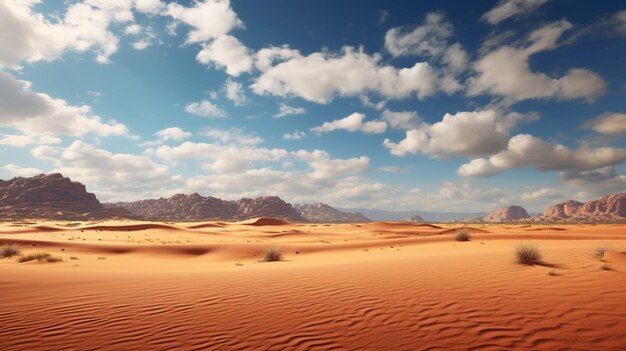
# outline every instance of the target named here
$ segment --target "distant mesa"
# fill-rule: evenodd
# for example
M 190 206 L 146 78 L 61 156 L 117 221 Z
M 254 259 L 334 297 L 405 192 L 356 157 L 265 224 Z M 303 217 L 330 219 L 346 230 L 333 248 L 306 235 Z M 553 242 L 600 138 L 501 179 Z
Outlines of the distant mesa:
M 370 219 L 360 213 L 344 212 L 322 203 L 311 204 L 295 205 L 295 208 L 306 221 L 318 223 L 359 223 L 370 222 Z
M 506 207 L 497 209 L 489 213 L 484 217 L 483 216 L 482 221 L 487 222 L 508 222 L 522 220 L 531 218 L 530 216 L 524 208 L 516 205 Z
M 408 220 L 410 222 L 421 223 L 426 221 L 421 217 L 421 216 L 416 214 L 416 215 L 411 216 Z
M 0 180 L 0 218 L 5 220 L 20 219 L 43 219 L 70 220 L 86 220 L 110 218 L 134 218 L 133 214 L 124 209 L 115 207 L 105 208 L 97 199 L 93 193 L 88 193 L 84 185 L 78 182 L 74 182 L 58 173 L 45 175 L 43 174 L 32 177 L 17 177 L 7 181 Z

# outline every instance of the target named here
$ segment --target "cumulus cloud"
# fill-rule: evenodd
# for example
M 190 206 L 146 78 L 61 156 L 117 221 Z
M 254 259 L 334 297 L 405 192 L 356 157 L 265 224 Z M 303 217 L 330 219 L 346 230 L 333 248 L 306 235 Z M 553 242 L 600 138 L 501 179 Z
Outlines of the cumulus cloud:
M 537 117 L 533 115 L 510 114 L 503 117 L 495 110 L 485 110 L 472 112 L 459 112 L 455 114 L 446 114 L 441 121 L 433 124 L 423 123 L 418 127 L 407 131 L 405 139 L 397 143 L 385 138 L 383 145 L 390 150 L 391 154 L 398 156 L 402 156 L 408 153 L 414 154 L 422 153 L 435 158 L 445 158 L 453 155 L 468 156 L 490 155 L 506 148 L 510 136 L 510 132 L 519 122 L 532 120 Z
M 253 66 L 253 61 L 249 49 L 236 38 L 229 35 L 223 35 L 209 43 L 202 45 L 202 50 L 197 54 L 196 59 L 201 63 L 206 64 L 213 63 L 219 68 L 224 68 L 227 74 L 237 77 L 246 72 L 250 72 Z
M 227 79 L 225 83 L 223 88 L 226 96 L 230 101 L 232 101 L 235 106 L 240 106 L 245 104 L 247 100 L 244 90 L 243 85 L 240 83 L 236 82 L 231 79 Z
M 185 106 L 185 111 L 191 114 L 203 117 L 216 118 L 221 118 L 226 117 L 226 112 L 211 102 L 206 100 L 201 100 L 203 101 L 190 103 Z
M 482 158 L 474 159 L 458 168 L 458 173 L 463 176 L 479 177 L 495 175 L 507 170 L 528 167 L 533 167 L 540 171 L 573 171 L 578 172 L 589 171 L 622 163 L 626 158 L 626 149 L 609 147 L 592 148 L 585 146 L 575 150 L 559 144 L 549 144 L 540 139 L 527 134 L 519 134 L 510 139 L 506 149 L 488 158 Z
M 119 37 L 110 29 L 114 25 L 125 25 L 127 35 L 136 35 L 140 29 L 134 22 L 133 11 L 156 14 L 164 6 L 160 1 L 148 0 L 126 1 L 86 0 L 73 3 L 68 6 L 64 14 L 51 20 L 32 9 L 40 1 L 29 1 L 9 0 L 0 3 L 0 33 L 5 33 L 0 41 L 0 66 L 18 67 L 22 62 L 53 61 L 67 51 L 82 52 L 91 51 L 96 54 L 96 60 L 101 63 L 108 63 L 111 56 L 119 49 Z
M 300 150 L 294 153 L 299 158 L 308 162 L 309 165 L 313 171 L 310 176 L 315 179 L 333 179 L 344 175 L 362 172 L 369 167 L 369 158 L 365 156 L 347 159 L 331 159 L 329 154 L 327 152 L 320 150 L 308 151 L 304 150 Z
M 186 7 L 177 3 L 171 3 L 167 5 L 166 13 L 175 20 L 184 23 L 192 28 L 188 34 L 186 40 L 187 43 L 197 43 L 206 42 L 220 37 L 227 34 L 233 29 L 243 27 L 243 23 L 232 9 L 229 0 L 204 0 L 202 1 L 195 1 L 191 7 Z
M 18 177 L 31 177 L 40 174 L 44 173 L 43 171 L 37 168 L 29 167 L 24 167 L 13 164 L 7 164 L 1 168 L 8 174 L 13 177 L 17 176 Z
M 291 133 L 284 133 L 283 135 L 283 139 L 286 140 L 298 140 L 303 139 L 306 135 L 306 133 L 302 131 L 295 131 Z
M 610 135 L 617 135 L 621 134 L 626 133 L 626 114 L 622 113 L 607 113 L 587 121 L 583 123 L 583 127 L 594 131 L 601 134 Z
M 563 194 L 559 190 L 552 188 L 542 188 L 534 190 L 523 192 L 520 198 L 525 201 L 536 200 L 550 200 L 563 199 Z
M 358 96 L 371 92 L 389 98 L 400 99 L 414 94 L 420 99 L 434 94 L 437 90 L 437 76 L 428 63 L 417 63 L 411 67 L 398 69 L 394 67 L 381 64 L 381 55 L 370 55 L 350 47 L 345 47 L 339 55 L 328 52 L 316 52 L 304 57 L 298 51 L 282 47 L 265 52 L 261 50 L 258 55 L 263 57 L 262 63 L 257 63 L 257 67 L 263 71 L 250 87 L 258 95 L 273 95 L 283 97 L 295 96 L 318 103 L 327 104 L 336 96 Z
M 395 128 L 407 130 L 417 128 L 421 120 L 416 112 L 412 111 L 404 111 L 396 112 L 388 110 L 384 110 L 381 116 L 381 119 L 389 124 L 390 127 Z
M 170 127 L 162 130 L 156 131 L 155 135 L 158 140 L 161 141 L 173 140 L 178 141 L 186 139 L 192 136 L 192 133 L 186 131 L 178 127 Z
M 360 131 L 369 134 L 377 134 L 384 133 L 387 128 L 387 122 L 375 120 L 373 121 L 364 122 L 366 115 L 364 114 L 356 112 L 344 118 L 323 123 L 322 125 L 311 129 L 314 133 L 318 134 L 339 130 L 345 130 L 349 132 L 353 132 Z
M 482 19 L 490 24 L 495 25 L 505 20 L 515 16 L 525 15 L 537 9 L 549 0 L 501 0 L 495 7 L 483 15 Z
M 256 135 L 246 133 L 242 130 L 237 128 L 226 129 L 228 130 L 214 129 L 206 129 L 200 134 L 214 140 L 214 141 L 225 144 L 232 143 L 240 145 L 255 145 L 263 143 L 264 139 Z
M 65 135 L 79 137 L 89 134 L 101 136 L 128 136 L 128 129 L 123 124 L 113 121 L 103 122 L 99 116 L 93 114 L 89 106 L 78 106 L 68 105 L 66 101 L 59 99 L 55 99 L 46 94 L 31 92 L 31 82 L 18 80 L 9 74 L 0 71 L 0 126 L 10 127 L 20 131 L 26 136 L 20 137 L 24 140 L 29 137 L 51 137 L 55 135 Z
M 557 41 L 565 31 L 573 27 L 569 22 L 562 20 L 543 27 L 532 32 L 527 40 L 527 47 L 515 47 L 507 45 L 502 46 L 488 53 L 474 63 L 474 69 L 477 74 L 469 79 L 468 95 L 473 96 L 484 94 L 494 95 L 507 99 L 511 102 L 515 102 L 527 99 L 546 98 L 571 99 L 581 98 L 591 102 L 604 93 L 607 86 L 600 76 L 588 70 L 577 68 L 570 69 L 565 75 L 559 78 L 553 78 L 543 73 L 531 72 L 528 59 L 533 55 L 540 52 L 558 47 Z
M 306 113 L 305 109 L 301 107 L 295 107 L 288 105 L 284 103 L 279 103 L 279 109 L 278 113 L 273 117 L 278 118 L 284 117 L 290 115 L 297 115 Z
M 81 140 L 77 140 L 66 148 L 53 148 L 44 146 L 33 149 L 32 153 L 36 158 L 50 162 L 54 165 L 53 172 L 59 172 L 89 186 L 91 191 L 96 191 L 101 200 L 118 200 L 125 199 L 129 196 L 140 196 L 147 193 L 152 194 L 176 182 L 176 178 L 170 175 L 168 167 L 154 162 L 150 157 L 143 155 L 137 155 L 122 153 L 113 153 L 104 149 L 98 148 Z

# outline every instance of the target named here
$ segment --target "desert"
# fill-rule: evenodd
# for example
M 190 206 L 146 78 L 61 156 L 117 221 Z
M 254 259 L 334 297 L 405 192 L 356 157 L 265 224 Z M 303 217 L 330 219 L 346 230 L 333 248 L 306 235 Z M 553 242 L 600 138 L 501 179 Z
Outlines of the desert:
M 626 288 L 626 227 L 622 224 L 591 225 L 499 224 L 427 224 L 379 222 L 343 224 L 291 223 L 266 217 L 240 222 L 201 222 L 179 223 L 123 221 L 89 222 L 5 222 L 0 229 L 0 244 L 17 244 L 23 255 L 42 252 L 61 258 L 62 262 L 20 262 L 15 258 L 0 259 L 0 282 L 3 293 L 0 335 L 4 350 L 250 350 L 379 350 L 385 348 L 399 350 L 500 350 L 504 349 L 595 350 L 624 350 L 626 310 L 623 304 Z M 543 260 L 533 266 L 516 264 L 514 246 L 531 242 L 540 248 Z M 264 251 L 275 247 L 283 254 L 280 261 L 264 262 Z M 466 228 L 472 239 L 464 243 L 454 240 L 458 228 Z

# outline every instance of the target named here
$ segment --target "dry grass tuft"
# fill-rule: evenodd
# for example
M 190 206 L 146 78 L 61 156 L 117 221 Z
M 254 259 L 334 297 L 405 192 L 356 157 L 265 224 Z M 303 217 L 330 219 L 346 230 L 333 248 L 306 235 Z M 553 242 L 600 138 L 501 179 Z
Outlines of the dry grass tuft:
M 56 256 L 52 256 L 48 253 L 37 253 L 35 254 L 30 254 L 20 257 L 18 261 L 21 263 L 32 261 L 45 262 L 53 263 L 57 262 L 61 262 L 64 260 L 60 257 Z
M 542 257 L 541 251 L 538 246 L 531 244 L 518 244 L 515 248 L 517 263 L 527 265 L 533 265 L 541 263 Z
M 607 271 L 611 271 L 613 269 L 607 264 L 605 264 L 600 267 L 603 270 Z
M 9 258 L 15 256 L 17 256 L 21 254 L 21 252 L 18 245 L 16 244 L 9 244 L 7 245 L 3 245 L 0 249 L 0 258 Z
M 469 241 L 471 240 L 471 236 L 469 232 L 466 228 L 461 228 L 457 230 L 455 236 L 455 240 L 458 241 L 462 242 Z
M 594 255 L 599 258 L 601 258 L 604 256 L 605 252 L 610 252 L 615 250 L 611 247 L 606 245 L 604 245 L 594 249 Z
M 280 249 L 276 247 L 270 247 L 265 250 L 264 257 L 263 261 L 268 262 L 273 262 L 282 260 L 282 253 Z

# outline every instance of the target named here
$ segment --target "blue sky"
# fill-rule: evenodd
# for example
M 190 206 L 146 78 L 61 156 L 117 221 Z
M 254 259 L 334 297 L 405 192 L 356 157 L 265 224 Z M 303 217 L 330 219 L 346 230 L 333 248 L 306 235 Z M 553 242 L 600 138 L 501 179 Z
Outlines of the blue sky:
M 450 1 L 358 1 L 223 1 L 95 0 L 65 1 L 10 0 L 0 4 L 0 114 L 0 178 L 58 172 L 84 183 L 104 201 L 129 200 L 193 192 L 230 199 L 276 194 L 293 203 L 323 202 L 342 207 L 468 211 L 484 211 L 516 203 L 537 212 L 554 202 L 571 198 L 585 200 L 626 189 L 626 69 L 626 8 L 616 0 L 596 3 L 552 0 Z

